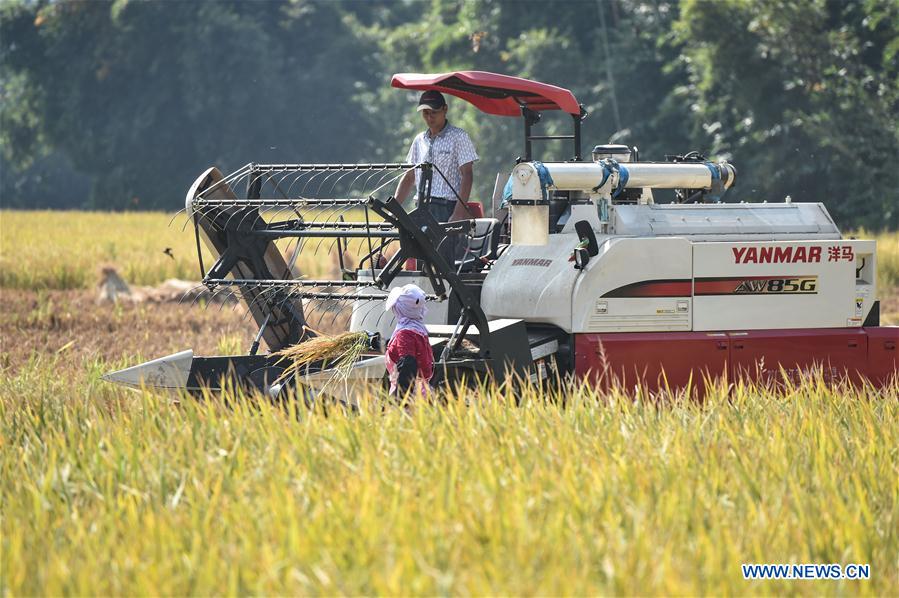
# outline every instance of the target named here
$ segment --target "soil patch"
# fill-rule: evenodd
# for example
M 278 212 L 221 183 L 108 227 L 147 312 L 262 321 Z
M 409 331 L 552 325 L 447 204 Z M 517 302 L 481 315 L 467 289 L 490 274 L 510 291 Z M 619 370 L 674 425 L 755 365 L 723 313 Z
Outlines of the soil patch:
M 102 358 L 108 360 L 132 359 L 138 357 L 150 359 L 192 347 L 198 354 L 215 354 L 223 343 L 233 345 L 240 351 L 247 350 L 256 331 L 255 325 L 243 306 L 212 304 L 208 306 L 173 303 L 96 302 L 96 290 L 34 291 L 2 289 L 0 295 L 3 307 L 0 322 L 0 369 L 18 368 L 34 355 L 59 355 L 67 362 L 81 366 L 85 359 Z

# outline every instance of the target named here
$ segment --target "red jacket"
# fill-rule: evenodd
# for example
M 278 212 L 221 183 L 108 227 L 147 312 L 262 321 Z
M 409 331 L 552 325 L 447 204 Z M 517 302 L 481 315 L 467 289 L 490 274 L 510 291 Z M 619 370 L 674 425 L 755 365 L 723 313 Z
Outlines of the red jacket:
M 386 365 L 393 384 L 395 380 L 395 365 L 403 356 L 410 355 L 414 357 L 418 365 L 418 376 L 426 381 L 432 377 L 434 369 L 433 353 L 427 336 L 421 334 L 412 330 L 401 330 L 395 333 L 388 344 L 386 354 Z

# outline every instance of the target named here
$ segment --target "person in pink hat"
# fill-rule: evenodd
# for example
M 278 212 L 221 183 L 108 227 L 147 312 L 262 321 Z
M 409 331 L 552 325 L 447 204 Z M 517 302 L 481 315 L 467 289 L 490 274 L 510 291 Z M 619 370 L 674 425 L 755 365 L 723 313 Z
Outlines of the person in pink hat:
M 390 394 L 401 397 L 410 392 L 426 396 L 429 391 L 429 382 L 434 372 L 434 359 L 424 318 L 427 312 L 425 293 L 417 285 L 409 284 L 391 289 L 387 299 L 385 309 L 394 313 L 396 317 L 396 327 L 387 346 L 385 360 L 390 382 Z

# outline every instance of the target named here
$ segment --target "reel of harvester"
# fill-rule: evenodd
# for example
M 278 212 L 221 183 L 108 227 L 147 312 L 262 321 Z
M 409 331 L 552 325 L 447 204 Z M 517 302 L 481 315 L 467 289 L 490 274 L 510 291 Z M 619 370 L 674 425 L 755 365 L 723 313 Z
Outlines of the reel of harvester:
M 475 292 L 465 283 L 455 262 L 444 249 L 453 237 L 471 236 L 476 228 L 474 219 L 439 224 L 423 206 L 407 212 L 391 194 L 399 179 L 412 169 L 420 170 L 419 205 L 428 204 L 432 176 L 443 176 L 431 163 L 417 164 L 249 164 L 225 177 L 217 168 L 210 168 L 196 180 L 187 195 L 185 209 L 195 233 L 202 284 L 212 295 L 233 295 L 242 300 L 259 329 L 246 356 L 196 357 L 188 351 L 107 375 L 107 379 L 135 386 L 146 384 L 191 390 L 222 388 L 223 381 L 272 393 L 282 393 L 284 365 L 275 353 L 315 337 L 321 328 L 332 328 L 338 315 L 351 311 L 365 321 L 368 314 L 377 314 L 375 324 L 383 317 L 387 291 L 408 260 L 414 260 L 432 290 L 426 297 L 429 302 L 446 302 L 452 298 L 459 312 L 458 324 L 439 349 L 441 357 L 437 370 L 446 373 L 448 367 L 482 370 L 489 366 L 491 333 Z M 360 381 L 383 377 L 384 369 L 378 332 L 370 331 L 370 352 L 352 369 L 351 378 Z M 300 271 L 301 256 L 335 255 L 339 266 L 334 277 L 306 278 Z M 305 381 L 289 380 L 288 386 L 313 386 L 331 379 L 323 361 L 305 367 Z M 475 352 L 469 344 L 461 358 L 462 340 L 472 325 L 480 338 Z M 263 340 L 269 354 L 257 353 Z M 204 258 L 203 244 L 213 259 Z

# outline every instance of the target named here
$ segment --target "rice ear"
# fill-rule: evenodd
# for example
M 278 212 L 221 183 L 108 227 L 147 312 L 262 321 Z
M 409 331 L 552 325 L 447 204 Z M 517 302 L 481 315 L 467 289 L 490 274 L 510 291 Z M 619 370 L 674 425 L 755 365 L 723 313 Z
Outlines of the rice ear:
M 280 382 L 298 373 L 304 367 L 316 362 L 332 361 L 336 376 L 346 378 L 355 363 L 368 346 L 368 334 L 364 332 L 346 332 L 332 336 L 317 336 L 279 351 L 275 355 L 280 356 L 278 363 L 286 360 L 290 362 L 276 381 Z

